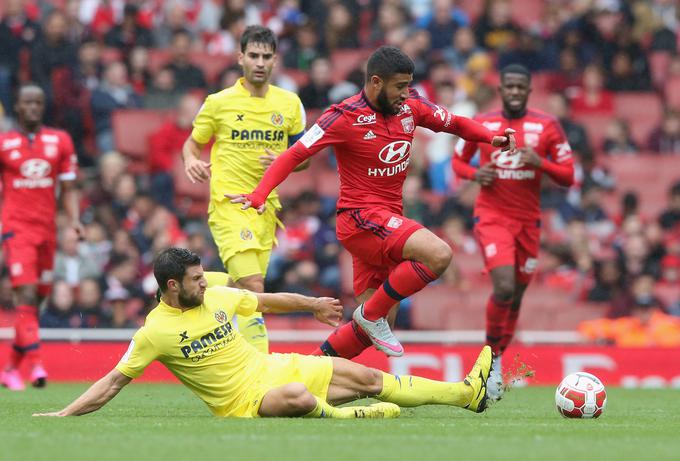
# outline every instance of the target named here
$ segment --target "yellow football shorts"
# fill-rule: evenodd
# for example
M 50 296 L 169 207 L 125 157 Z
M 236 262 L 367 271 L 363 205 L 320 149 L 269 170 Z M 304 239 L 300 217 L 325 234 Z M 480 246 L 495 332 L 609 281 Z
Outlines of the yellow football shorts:
M 268 207 L 263 215 L 259 215 L 255 209 L 241 210 L 239 205 L 235 205 L 228 202 L 222 202 L 210 207 L 208 223 L 222 260 L 230 277 L 235 281 L 245 277 L 260 274 L 265 276 L 272 248 L 275 242 L 275 234 L 277 226 L 281 224 L 276 215 L 276 209 L 268 203 Z
M 247 417 L 258 417 L 259 408 L 266 393 L 275 388 L 287 384 L 297 382 L 304 384 L 312 394 L 322 399 L 326 400 L 333 372 L 332 358 L 327 356 L 312 356 L 293 353 L 283 354 L 274 353 L 268 355 L 266 371 L 251 387 L 234 416 Z

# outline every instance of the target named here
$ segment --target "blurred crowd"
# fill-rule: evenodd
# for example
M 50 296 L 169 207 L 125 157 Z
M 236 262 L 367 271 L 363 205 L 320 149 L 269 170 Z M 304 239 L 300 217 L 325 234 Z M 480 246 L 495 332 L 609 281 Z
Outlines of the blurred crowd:
M 479 0 L 162 0 L 5 0 L 0 8 L 0 130 L 12 127 L 13 92 L 20 82 L 36 81 L 48 95 L 47 124 L 67 129 L 74 139 L 82 171 L 84 242 L 64 230 L 60 233 L 54 293 L 42 318 L 43 326 L 93 327 L 138 325 L 150 306 L 155 288 L 149 265 L 157 251 L 170 245 L 184 245 L 202 254 L 206 268 L 223 270 L 205 223 L 205 216 L 179 207 L 174 170 L 181 145 L 190 132 L 192 119 L 206 94 L 233 84 L 241 73 L 235 62 L 239 36 L 248 24 L 263 24 L 273 29 L 280 39 L 275 84 L 299 93 L 311 122 L 324 108 L 357 92 L 363 84 L 362 60 L 378 45 L 399 45 L 415 62 L 414 86 L 425 96 L 457 114 L 469 116 L 499 103 L 496 93 L 499 67 L 519 62 L 534 72 L 534 94 L 530 102 L 560 118 L 577 160 L 577 185 L 567 191 L 544 184 L 544 252 L 537 282 L 568 293 L 576 301 L 603 302 L 603 317 L 633 317 L 640 311 L 679 315 L 680 305 L 680 183 L 664 185 L 668 190 L 660 216 L 648 214 L 637 193 L 619 194 L 620 206 L 605 208 L 602 196 L 627 189 L 601 159 L 650 153 L 680 156 L 680 56 L 677 52 L 680 9 L 673 0 Z M 333 195 L 306 187 L 287 198 L 268 278 L 268 289 L 343 296 L 340 248 L 334 234 Z M 455 138 L 423 131 L 415 139 L 411 174 L 404 188 L 405 213 L 442 234 L 459 253 L 477 254 L 471 235 L 471 209 L 477 186 L 453 178 L 450 165 Z M 134 175 L 128 172 L 129 159 L 118 147 L 111 114 L 126 107 L 170 111 L 167 119 L 150 134 L 145 167 Z M 659 108 L 659 120 L 645 116 L 646 107 L 621 112 L 619 94 L 647 95 Z M 466 284 L 464 270 L 454 264 L 441 281 L 457 288 Z M 9 306 L 7 279 L 0 285 L 0 303 Z M 317 160 L 330 172 L 334 167 L 332 152 Z M 589 333 L 596 340 L 612 341 L 616 338 Z M 650 129 L 636 132 L 639 122 Z

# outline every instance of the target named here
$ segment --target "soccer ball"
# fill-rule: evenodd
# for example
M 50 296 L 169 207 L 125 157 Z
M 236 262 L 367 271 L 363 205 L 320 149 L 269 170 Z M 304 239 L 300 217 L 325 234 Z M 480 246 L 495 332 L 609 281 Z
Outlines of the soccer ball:
M 569 375 L 564 378 L 557 388 L 555 395 L 556 406 L 559 413 L 566 418 L 596 418 L 600 416 L 605 409 L 607 400 L 606 391 L 604 386 L 600 380 L 594 375 L 584 372 L 577 372 Z

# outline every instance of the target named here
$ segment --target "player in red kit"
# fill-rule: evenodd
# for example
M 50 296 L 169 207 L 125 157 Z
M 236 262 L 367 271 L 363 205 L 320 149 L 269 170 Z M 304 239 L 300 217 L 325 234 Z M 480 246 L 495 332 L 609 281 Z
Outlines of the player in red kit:
M 445 131 L 473 141 L 514 149 L 514 139 L 510 134 L 497 136 L 477 122 L 453 114 L 421 97 L 409 87 L 414 69 L 413 61 L 395 47 L 381 47 L 372 54 L 367 63 L 367 78 L 363 91 L 328 109 L 301 139 L 279 157 L 270 167 L 253 193 L 246 195 L 226 195 L 235 203 L 244 203 L 243 208 L 253 207 L 262 213 L 265 200 L 271 191 L 286 178 L 297 165 L 325 147 L 333 146 L 337 159 L 341 185 L 337 209 L 337 233 L 339 241 L 353 255 L 354 290 L 360 304 L 353 314 L 353 321 L 337 329 L 315 353 L 353 358 L 371 344 L 388 355 L 399 356 L 403 354 L 403 348 L 392 332 L 387 318 L 388 314 L 399 301 L 419 291 L 442 274 L 450 263 L 452 252 L 448 245 L 420 224 L 402 215 L 402 186 L 407 175 L 415 127 L 423 126 L 435 131 Z
M 82 227 L 79 220 L 78 198 L 75 183 L 77 172 L 77 162 L 72 140 L 66 132 L 41 126 L 45 103 L 45 96 L 41 88 L 33 84 L 26 84 L 20 88 L 15 108 L 17 114 L 19 129 L 0 134 L 0 172 L 3 184 L 2 229 L 2 246 L 5 262 L 9 270 L 16 306 L 15 335 L 9 363 L 0 374 L 0 383 L 12 390 L 23 390 L 24 384 L 19 372 L 19 365 L 26 359 L 31 370 L 30 380 L 35 387 L 42 387 L 46 384 L 47 374 L 42 365 L 39 352 L 38 305 L 49 295 L 56 244 L 56 188 L 60 188 L 65 210 L 72 226 L 82 236 Z
M 489 381 L 488 392 L 490 397 L 497 399 L 502 396 L 501 355 L 513 338 L 522 298 L 536 268 L 540 237 L 540 185 L 543 172 L 561 186 L 570 186 L 573 182 L 573 163 L 571 149 L 557 118 L 526 107 L 531 89 L 531 75 L 525 67 L 513 64 L 502 69 L 499 89 L 504 109 L 474 117 L 491 130 L 514 129 L 518 147 L 515 152 L 505 152 L 488 145 L 462 140 L 458 143 L 452 164 L 455 174 L 463 178 L 477 181 L 482 187 L 474 209 L 474 232 L 484 258 L 486 269 L 490 273 L 493 285 L 493 292 L 488 301 L 486 311 L 486 340 L 494 353 L 494 366 Z M 468 164 L 478 151 L 480 155 L 480 168 L 475 168 Z

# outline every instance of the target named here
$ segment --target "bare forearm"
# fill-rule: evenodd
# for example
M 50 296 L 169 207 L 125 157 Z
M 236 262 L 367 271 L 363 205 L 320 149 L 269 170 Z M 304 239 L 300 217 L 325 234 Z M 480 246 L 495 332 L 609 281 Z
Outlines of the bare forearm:
M 69 186 L 64 189 L 62 197 L 63 206 L 67 216 L 71 222 L 80 220 L 79 198 L 79 194 L 77 189 L 73 186 Z
M 297 166 L 293 171 L 296 172 L 302 171 L 308 169 L 311 163 L 311 159 L 307 159 Z
M 281 313 L 304 312 L 313 312 L 316 299 L 302 295 L 293 293 L 258 293 L 257 295 L 261 302 L 258 311 L 266 313 Z
M 117 395 L 123 386 L 117 383 L 113 382 L 108 374 L 95 383 L 84 393 L 73 402 L 63 409 L 60 414 L 64 416 L 77 416 L 82 415 L 96 411 L 102 407 Z
M 201 150 L 201 146 L 197 142 L 192 139 L 194 138 L 188 137 L 183 146 L 182 153 L 182 159 L 184 163 L 191 155 L 195 158 L 200 158 Z

